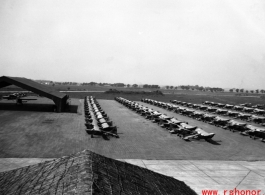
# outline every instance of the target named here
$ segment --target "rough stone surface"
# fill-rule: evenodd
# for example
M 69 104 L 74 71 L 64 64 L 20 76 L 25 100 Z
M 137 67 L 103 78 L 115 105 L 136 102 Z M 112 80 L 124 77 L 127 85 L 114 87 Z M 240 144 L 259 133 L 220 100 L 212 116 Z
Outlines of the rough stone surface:
M 170 177 L 165 176 L 143 168 L 115 160 L 99 155 L 88 150 L 76 154 L 45 162 L 5 172 L 0 173 L 0 194 L 62 194 L 158 194 L 163 195 L 170 194 L 190 195 L 197 194 L 183 182 Z
M 10 171 L 0 173 L 0 183 L 1 189 L 0 194 L 53 194 L 57 193 L 64 194 L 82 194 L 92 192 L 92 174 L 91 165 L 92 163 L 91 154 L 87 152 L 83 152 L 77 154 L 46 162 L 17 169 Z

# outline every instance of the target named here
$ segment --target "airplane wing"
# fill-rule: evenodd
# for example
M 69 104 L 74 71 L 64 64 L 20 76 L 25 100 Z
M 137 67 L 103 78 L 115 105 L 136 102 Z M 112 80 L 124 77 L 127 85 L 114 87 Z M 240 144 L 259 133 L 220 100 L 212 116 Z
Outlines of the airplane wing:
M 198 127 L 195 131 L 200 135 L 204 137 L 211 138 L 216 134 L 212 133 L 209 133 L 199 128 Z
M 175 124 L 180 124 L 182 122 L 176 119 L 177 118 L 173 118 L 169 121 Z
M 265 129 L 263 128 L 257 128 L 256 131 L 261 132 L 265 132 Z
M 192 126 L 185 123 L 181 123 L 181 127 L 188 130 L 195 130 L 197 127 L 196 126 Z

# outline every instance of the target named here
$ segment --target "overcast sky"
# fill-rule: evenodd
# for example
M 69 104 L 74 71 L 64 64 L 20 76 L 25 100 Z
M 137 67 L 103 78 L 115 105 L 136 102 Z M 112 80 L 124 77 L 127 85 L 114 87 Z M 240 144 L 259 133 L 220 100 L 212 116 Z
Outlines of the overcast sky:
M 132 84 L 187 85 L 200 85 L 213 87 L 265 89 L 265 0 L 259 0 L 118 0 L 1 0 L 0 5 L 0 75 L 16 76 L 34 79 L 44 79 L 57 81 L 96 82 L 120 82 Z

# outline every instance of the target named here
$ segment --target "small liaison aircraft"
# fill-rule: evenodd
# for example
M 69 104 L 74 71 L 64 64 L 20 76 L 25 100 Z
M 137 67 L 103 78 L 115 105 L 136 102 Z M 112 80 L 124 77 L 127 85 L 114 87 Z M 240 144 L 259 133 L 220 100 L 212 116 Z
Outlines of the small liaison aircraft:
M 195 139 L 199 140 L 201 139 L 208 140 L 213 138 L 215 134 L 216 133 L 209 133 L 199 128 L 195 129 L 194 131 L 190 132 L 190 135 L 183 137 L 184 140 L 189 141 L 191 140 L 189 139 Z
M 2 97 L 2 99 L 13 100 L 17 99 L 19 97 L 23 97 L 26 95 L 22 93 L 12 93 L 14 94 L 10 94 Z
M 251 125 L 246 125 L 246 129 L 245 131 L 240 133 L 241 135 L 248 136 L 251 138 L 255 139 L 260 138 L 261 141 L 264 142 L 265 142 L 265 129 L 263 128 L 258 127 Z
M 16 100 L 16 104 L 19 105 L 23 105 L 23 103 L 28 102 L 26 101 L 37 100 L 36 98 L 23 98 L 27 96 L 25 93 L 12 93 L 14 94 L 10 94 L 6 96 L 3 96 L 2 99 L 11 100 Z

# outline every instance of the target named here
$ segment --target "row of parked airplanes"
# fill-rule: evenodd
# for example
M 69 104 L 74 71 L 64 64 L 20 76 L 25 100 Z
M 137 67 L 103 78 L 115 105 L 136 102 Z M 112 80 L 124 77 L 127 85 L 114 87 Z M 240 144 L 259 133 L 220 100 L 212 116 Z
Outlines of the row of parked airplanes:
M 206 101 L 202 103 L 204 104 L 215 107 L 220 108 L 228 109 L 242 112 L 247 113 L 259 115 L 265 115 L 265 110 L 260 108 L 264 108 L 264 105 L 260 104 L 250 107 L 246 105 L 249 105 L 249 103 L 242 104 L 236 105 L 225 104 L 212 102 Z M 177 104 L 178 102 L 184 105 L 191 106 L 196 106 L 197 104 L 188 103 L 184 102 L 180 102 L 176 100 L 175 100 Z M 225 110 L 219 109 L 216 111 L 225 112 Z
M 213 125 L 227 129 L 234 132 L 238 131 L 243 135 L 252 137 L 254 139 L 259 138 L 262 140 L 261 141 L 265 142 L 265 129 L 260 127 L 255 126 L 247 123 L 240 122 L 230 118 L 227 118 L 217 115 L 210 114 L 194 110 L 189 109 L 189 108 L 183 106 L 187 104 L 186 101 L 183 105 L 183 102 L 175 100 L 170 101 L 175 104 L 162 102 L 150 99 L 143 99 L 140 101 L 147 103 L 166 109 L 170 110 L 176 113 L 184 115 L 200 121 L 206 122 Z M 196 106 L 192 108 L 198 108 L 196 104 Z
M 19 93 L 14 93 L 4 96 L 2 96 L 2 99 L 11 100 L 16 100 L 16 104 L 21 105 L 23 105 L 23 103 L 28 102 L 26 101 L 37 100 L 36 98 L 24 98 L 28 95 L 26 93 L 18 92 Z
M 126 99 L 121 97 L 116 97 L 115 100 L 120 103 L 136 112 L 147 119 L 151 120 L 153 122 L 166 129 L 172 134 L 176 134 L 186 141 L 188 141 L 192 139 L 198 139 L 196 140 L 204 139 L 208 141 L 209 141 L 214 137 L 215 133 L 209 133 L 198 127 L 189 125 L 187 122 L 178 120 L 177 118 L 171 117 L 168 116 L 152 109 L 144 106 L 140 104 Z
M 262 112 L 262 109 L 264 112 L 265 106 L 264 104 L 251 105 L 253 104 L 250 103 L 245 103 L 237 105 L 224 104 L 220 103 L 218 103 L 214 102 L 206 101 L 202 103 L 207 105 L 214 106 L 221 108 L 226 108 L 238 110 L 242 110 L 248 112 Z
M 92 137 L 93 139 L 94 135 L 99 135 L 103 137 L 104 139 L 108 140 L 110 135 L 114 137 L 119 138 L 119 136 L 117 132 L 117 127 L 113 126 L 113 122 L 111 121 L 110 120 L 106 113 L 104 112 L 95 98 L 91 96 L 87 96 L 86 98 L 85 96 L 84 106 L 85 116 L 85 120 L 86 132 L 91 135 L 91 139 Z
M 209 102 L 205 101 L 202 105 L 189 103 L 176 100 L 172 100 L 171 102 L 178 105 L 191 108 L 198 110 L 199 110 L 213 114 L 221 115 L 231 117 L 235 119 L 237 118 L 243 120 L 250 122 L 251 121 L 258 124 L 265 125 L 265 117 L 259 115 L 263 115 L 264 111 L 264 110 L 259 109 L 255 109 L 251 114 L 250 112 L 250 108 L 245 107 L 241 106 L 244 104 L 242 104 L 238 106 L 229 105 L 229 104 L 226 105 L 220 109 L 220 103 Z M 183 112 L 186 112 L 186 114 L 191 114 L 195 111 L 190 109 L 184 108 Z M 167 107 L 169 106 L 165 103 L 161 102 L 161 107 L 163 107 L 163 106 Z M 183 108 L 179 108 L 181 113 Z M 174 107 L 171 107 L 175 109 L 173 104 L 172 106 Z M 198 113 L 197 113 L 195 114 L 200 114 Z

